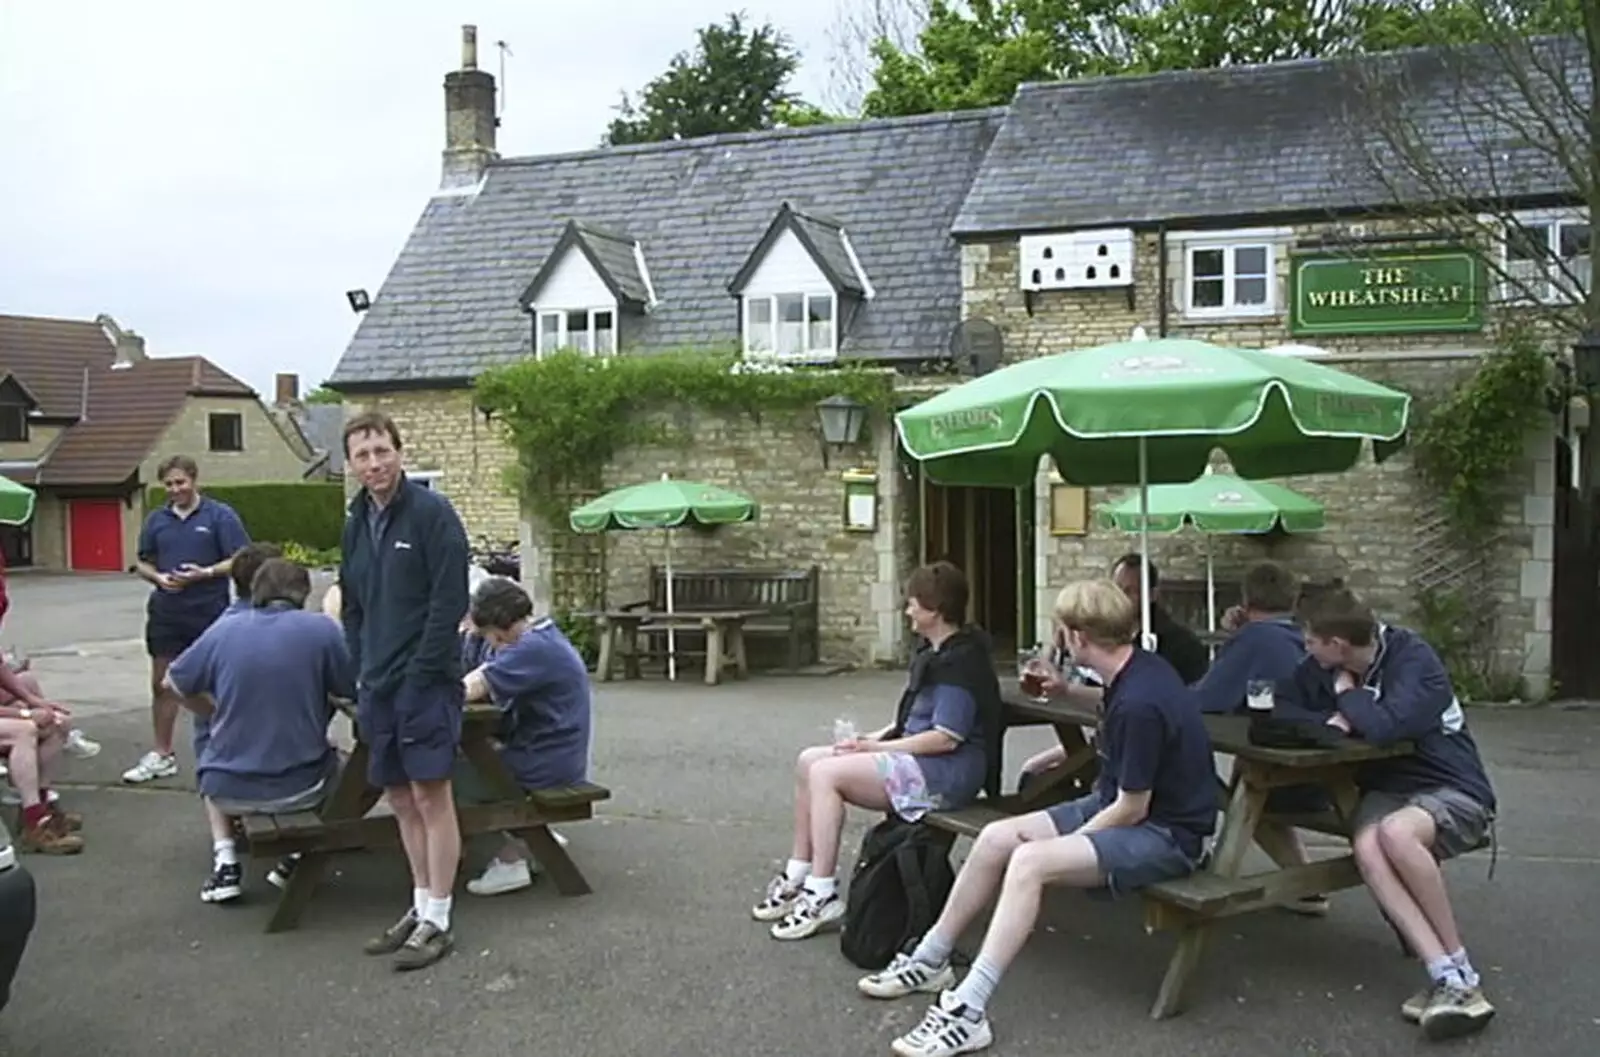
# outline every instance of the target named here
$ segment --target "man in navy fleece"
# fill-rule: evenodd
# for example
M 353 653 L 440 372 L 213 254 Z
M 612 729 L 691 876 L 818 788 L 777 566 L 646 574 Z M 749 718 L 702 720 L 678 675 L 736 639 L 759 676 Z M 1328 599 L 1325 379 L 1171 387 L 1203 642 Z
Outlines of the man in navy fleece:
M 1412 754 L 1365 764 L 1356 778 L 1362 793 L 1352 824 L 1354 854 L 1368 889 L 1425 965 L 1432 983 L 1401 1006 L 1407 1019 L 1420 1024 L 1428 1039 L 1442 1039 L 1480 1031 L 1494 1015 L 1462 942 L 1440 869 L 1440 862 L 1475 848 L 1492 823 L 1497 800 L 1446 670 L 1436 652 L 1412 630 L 1383 624 L 1349 592 L 1341 589 L 1320 597 L 1307 618 L 1309 657 L 1285 688 L 1300 706 L 1330 714 L 1329 724 L 1377 745 L 1409 740 L 1416 748 Z

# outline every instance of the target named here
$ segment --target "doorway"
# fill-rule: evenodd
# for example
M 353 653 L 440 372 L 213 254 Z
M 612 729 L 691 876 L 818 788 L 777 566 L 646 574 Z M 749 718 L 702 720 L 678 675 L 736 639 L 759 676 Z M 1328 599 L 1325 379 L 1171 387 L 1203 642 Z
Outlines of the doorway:
M 948 560 L 962 569 L 969 579 L 970 595 L 967 620 L 984 628 L 993 638 L 997 655 L 1013 657 L 1020 644 L 1032 643 L 1033 611 L 1034 520 L 1032 487 L 1021 489 L 943 486 L 925 480 L 921 481 L 921 562 Z
M 1600 518 L 1594 493 L 1573 485 L 1574 472 L 1572 447 L 1560 437 L 1555 440 L 1556 456 L 1551 614 L 1551 672 L 1556 697 L 1564 699 L 1600 697 L 1600 652 L 1594 648 L 1594 628 L 1600 621 Z
M 123 572 L 123 540 L 122 501 L 118 499 L 74 499 L 69 501 L 69 568 L 75 571 Z

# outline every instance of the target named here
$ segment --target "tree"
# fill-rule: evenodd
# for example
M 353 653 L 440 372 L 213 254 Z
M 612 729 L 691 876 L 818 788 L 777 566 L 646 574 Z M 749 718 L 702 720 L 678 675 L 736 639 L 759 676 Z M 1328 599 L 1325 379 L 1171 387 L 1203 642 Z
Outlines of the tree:
M 930 0 L 836 0 L 834 23 L 826 33 L 829 46 L 829 86 L 826 102 L 841 113 L 860 114 L 867 94 L 873 86 L 878 41 L 885 41 L 901 54 L 920 55 L 918 38 L 928 23 Z
M 339 404 L 343 402 L 341 394 L 331 389 L 324 383 L 309 391 L 303 398 L 303 403 L 308 405 L 321 404 Z
M 876 117 L 1004 105 L 1022 83 L 1122 73 L 1143 73 L 1328 56 L 1424 44 L 1438 38 L 1469 41 L 1482 27 L 1461 9 L 1498 0 L 1286 0 L 1268 4 L 1250 0 L 954 0 L 933 0 L 915 52 L 882 38 L 873 46 L 878 65 L 863 110 Z
M 717 134 L 816 124 L 829 120 L 828 115 L 788 90 L 788 83 L 799 67 L 800 56 L 787 37 L 768 23 L 747 31 L 743 14 L 730 14 L 725 24 L 712 24 L 698 30 L 695 50 L 676 54 L 666 71 L 644 86 L 636 102 L 625 93 L 603 140 L 605 146 L 657 142 Z

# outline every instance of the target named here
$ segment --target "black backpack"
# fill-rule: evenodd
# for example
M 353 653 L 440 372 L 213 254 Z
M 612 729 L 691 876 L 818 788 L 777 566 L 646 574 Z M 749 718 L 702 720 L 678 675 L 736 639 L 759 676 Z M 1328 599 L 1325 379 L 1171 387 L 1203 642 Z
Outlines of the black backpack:
M 895 954 L 906 950 L 934 924 L 943 908 L 956 878 L 949 860 L 949 843 L 921 823 L 909 823 L 892 816 L 874 826 L 864 837 L 848 889 L 840 943 L 841 951 L 850 962 L 864 969 L 875 970 L 887 967 Z

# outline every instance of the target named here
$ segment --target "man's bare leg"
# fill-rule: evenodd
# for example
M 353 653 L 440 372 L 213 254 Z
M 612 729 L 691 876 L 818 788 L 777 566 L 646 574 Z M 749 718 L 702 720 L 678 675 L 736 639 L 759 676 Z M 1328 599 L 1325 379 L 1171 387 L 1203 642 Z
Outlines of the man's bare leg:
M 0 719 L 0 744 L 9 750 L 9 778 L 22 799 L 23 832 L 20 844 L 28 850 L 50 854 L 73 854 L 82 850 L 83 844 L 81 837 L 54 823 L 49 806 L 44 800 L 44 788 L 41 783 L 40 744 L 41 740 L 36 724 L 30 719 Z
M 423 913 L 429 889 L 429 834 L 421 812 L 413 795 L 414 785 L 388 787 L 384 792 L 394 814 L 413 883 L 413 910 L 419 921 Z
M 125 783 L 138 784 L 175 775 L 177 768 L 173 745 L 178 713 L 181 709 L 181 698 L 163 684 L 172 658 L 153 656 L 150 660 L 150 680 L 153 748 L 121 776 Z
M 411 793 L 425 836 L 425 884 L 430 900 L 447 902 L 444 921 L 434 921 L 444 929 L 448 930 L 448 908 L 461 855 L 461 839 L 451 782 L 442 781 L 412 783 Z

